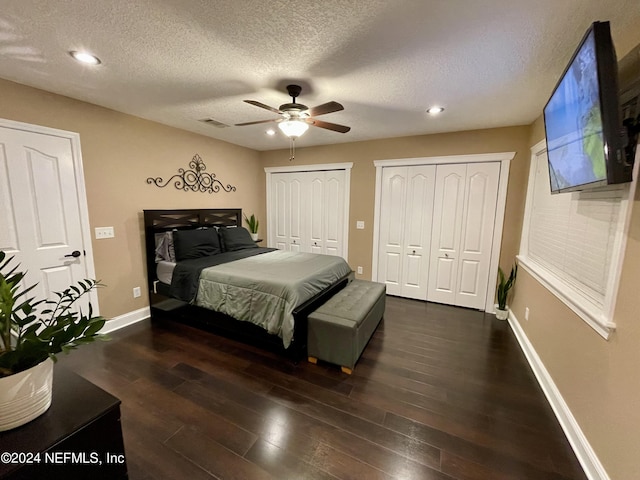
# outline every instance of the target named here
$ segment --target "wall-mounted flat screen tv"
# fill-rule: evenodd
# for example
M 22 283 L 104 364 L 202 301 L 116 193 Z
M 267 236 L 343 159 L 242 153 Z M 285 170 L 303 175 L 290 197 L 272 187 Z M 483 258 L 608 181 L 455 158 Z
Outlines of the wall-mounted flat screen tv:
M 627 161 L 624 150 L 626 142 L 621 133 L 622 125 L 619 102 L 617 59 L 610 32 L 609 22 L 594 22 L 586 33 L 554 90 L 552 95 L 544 109 L 544 116 L 551 189 L 552 193 L 574 191 L 631 181 L 631 166 Z

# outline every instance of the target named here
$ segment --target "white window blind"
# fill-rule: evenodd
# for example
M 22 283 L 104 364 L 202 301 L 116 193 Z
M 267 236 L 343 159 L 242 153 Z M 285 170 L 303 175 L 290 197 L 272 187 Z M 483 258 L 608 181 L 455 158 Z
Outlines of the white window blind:
M 629 184 L 598 190 L 551 195 L 546 150 L 539 144 L 532 157 L 523 233 L 519 258 L 524 267 L 605 337 L 614 325 L 611 320 L 614 297 L 623 251 L 624 227 L 630 189 Z

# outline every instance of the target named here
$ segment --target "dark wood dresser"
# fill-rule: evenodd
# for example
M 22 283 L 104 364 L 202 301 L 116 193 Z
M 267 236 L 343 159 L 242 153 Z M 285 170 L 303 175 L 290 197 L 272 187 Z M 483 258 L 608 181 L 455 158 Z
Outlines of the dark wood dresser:
M 0 432 L 0 480 L 66 479 L 114 480 L 128 478 L 120 419 L 120 400 L 60 365 L 56 365 L 54 372 L 52 405 L 43 415 L 25 425 L 6 432 Z M 17 463 L 7 463 L 9 453 Z

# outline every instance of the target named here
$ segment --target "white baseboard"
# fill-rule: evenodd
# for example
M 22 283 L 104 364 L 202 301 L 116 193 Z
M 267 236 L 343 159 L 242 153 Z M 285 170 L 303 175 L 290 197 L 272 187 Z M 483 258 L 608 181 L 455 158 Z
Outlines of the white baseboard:
M 150 307 L 145 307 L 140 309 L 115 317 L 107 321 L 100 332 L 101 333 L 105 334 L 116 331 L 120 329 L 131 325 L 146 319 L 150 317 Z
M 582 467 L 589 480 L 611 480 L 587 439 L 551 377 L 517 319 L 510 310 L 508 321 L 539 383 Z

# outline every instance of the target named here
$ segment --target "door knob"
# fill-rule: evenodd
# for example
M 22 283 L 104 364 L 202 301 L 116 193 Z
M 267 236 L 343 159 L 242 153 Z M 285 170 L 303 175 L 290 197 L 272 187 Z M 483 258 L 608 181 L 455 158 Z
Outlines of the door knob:
M 448 254 L 446 253 L 445 252 L 445 257 L 448 258 L 449 258 Z
M 77 250 L 76 250 L 69 254 L 63 256 L 66 257 L 72 257 L 76 258 L 80 256 L 81 254 L 81 252 Z
M 417 254 L 416 253 L 415 249 L 414 251 L 413 249 L 413 255 Z

